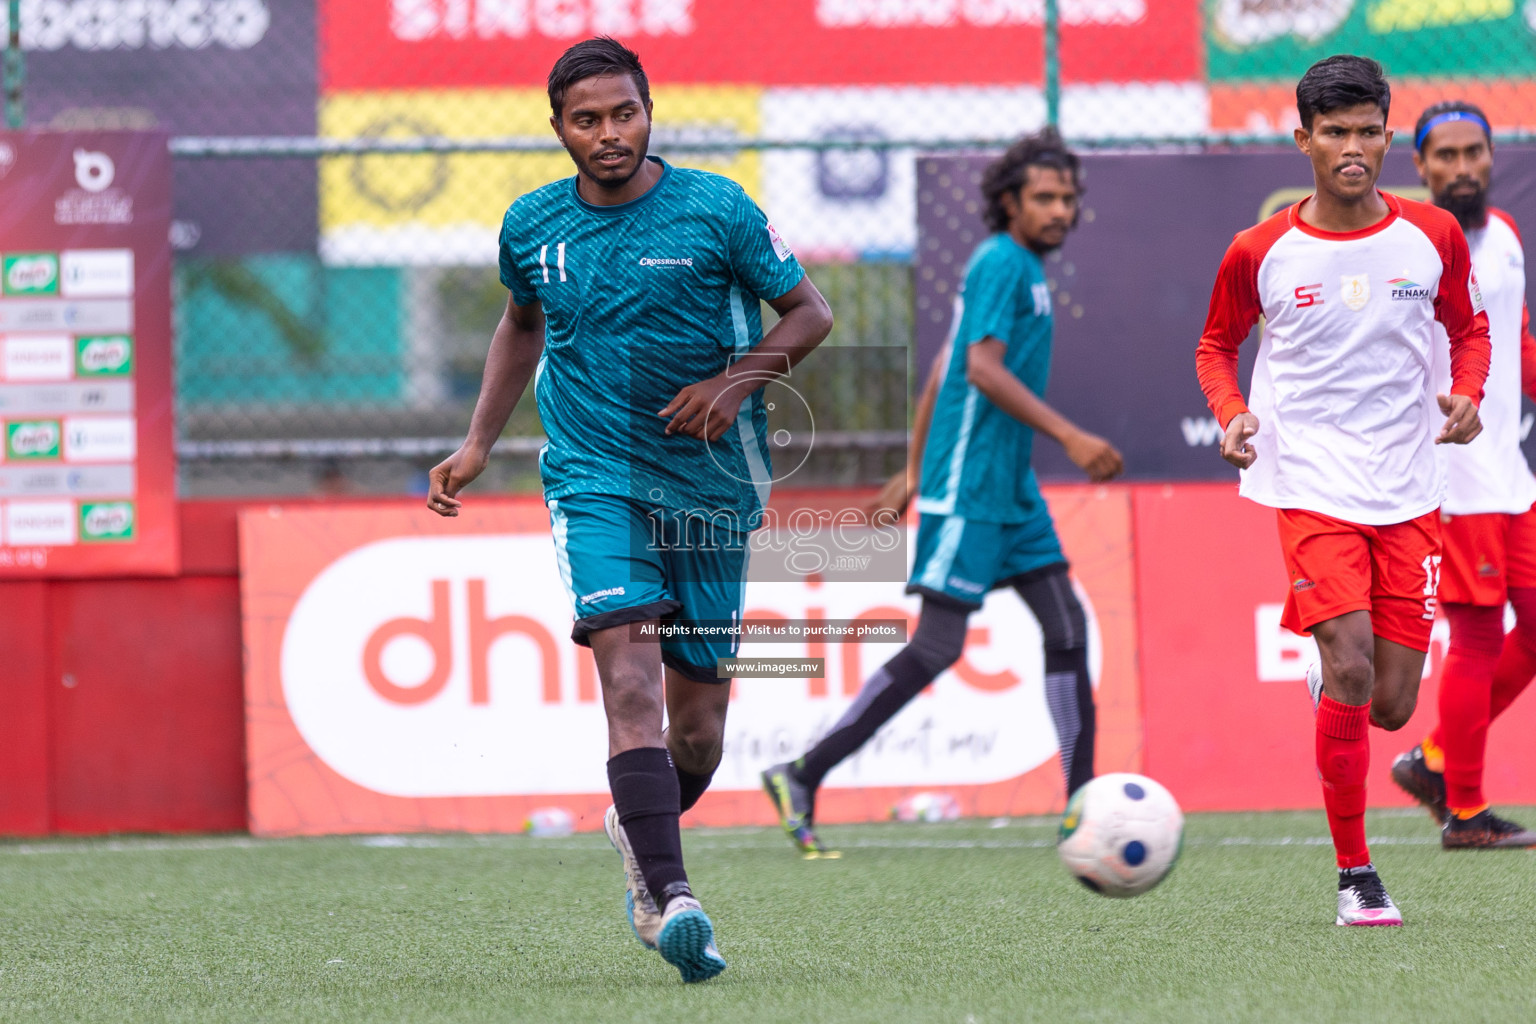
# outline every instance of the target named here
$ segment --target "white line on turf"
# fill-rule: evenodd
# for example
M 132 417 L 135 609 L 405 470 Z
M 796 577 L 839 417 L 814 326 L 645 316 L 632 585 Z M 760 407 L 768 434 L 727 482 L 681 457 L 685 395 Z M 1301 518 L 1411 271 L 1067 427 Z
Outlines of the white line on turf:
M 204 851 L 264 848 L 315 842 L 311 839 L 262 839 L 235 836 L 188 839 L 154 839 L 0 844 L 0 853 L 23 855 Z M 351 841 L 357 846 L 379 849 L 466 849 L 492 847 L 578 852 L 609 849 L 601 833 L 587 839 L 573 837 L 565 840 L 535 839 L 512 835 L 433 835 L 388 835 L 357 837 Z M 1056 838 L 1010 839 L 892 838 L 857 838 L 838 844 L 838 849 L 1042 849 L 1055 847 Z M 1328 836 L 1199 836 L 1185 838 L 1184 847 L 1248 847 L 1327 846 L 1332 842 Z M 723 835 L 698 836 L 685 833 L 689 850 L 744 850 L 764 848 L 778 843 L 774 832 L 765 830 L 761 839 Z M 1417 846 L 1438 844 L 1439 836 L 1372 836 L 1367 842 L 1374 846 Z

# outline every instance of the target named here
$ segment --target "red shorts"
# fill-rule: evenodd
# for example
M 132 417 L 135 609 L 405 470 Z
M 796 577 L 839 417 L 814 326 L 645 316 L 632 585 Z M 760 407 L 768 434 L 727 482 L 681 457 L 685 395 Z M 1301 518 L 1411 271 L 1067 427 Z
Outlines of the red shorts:
M 1435 613 L 1441 549 L 1438 510 L 1395 525 L 1367 526 L 1304 510 L 1284 509 L 1278 511 L 1280 541 L 1291 583 L 1280 624 L 1304 636 L 1313 625 L 1355 610 L 1369 611 L 1374 634 L 1416 650 L 1427 652 Z
M 1441 517 L 1444 546 L 1440 600 L 1450 603 L 1501 607 L 1507 602 L 1508 587 L 1536 587 L 1536 506 L 1520 514 L 1491 513 Z

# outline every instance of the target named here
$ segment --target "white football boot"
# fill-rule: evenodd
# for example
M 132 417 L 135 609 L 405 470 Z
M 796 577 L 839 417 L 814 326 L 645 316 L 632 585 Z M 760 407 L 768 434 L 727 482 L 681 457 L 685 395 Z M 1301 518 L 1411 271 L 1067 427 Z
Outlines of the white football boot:
M 644 878 L 614 806 L 610 805 L 604 816 L 604 829 L 611 844 L 621 856 L 627 881 L 626 906 L 628 917 L 637 939 L 648 948 L 657 949 L 657 938 L 662 926 L 662 915 L 647 887 Z
M 1368 864 L 1363 867 L 1339 871 L 1338 910 L 1336 926 L 1399 926 L 1403 924 L 1401 913 L 1388 895 L 1373 865 Z

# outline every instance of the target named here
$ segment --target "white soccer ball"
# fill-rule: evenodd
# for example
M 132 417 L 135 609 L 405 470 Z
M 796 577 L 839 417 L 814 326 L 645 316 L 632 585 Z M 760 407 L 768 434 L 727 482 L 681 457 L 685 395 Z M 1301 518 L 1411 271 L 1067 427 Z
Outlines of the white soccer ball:
M 1078 789 L 1070 799 L 1059 829 L 1058 854 L 1070 873 L 1089 888 L 1105 896 L 1124 898 L 1144 893 L 1161 881 L 1176 862 L 1182 846 L 1183 814 L 1168 789 L 1148 777 L 1130 773 L 1112 773 L 1095 778 Z

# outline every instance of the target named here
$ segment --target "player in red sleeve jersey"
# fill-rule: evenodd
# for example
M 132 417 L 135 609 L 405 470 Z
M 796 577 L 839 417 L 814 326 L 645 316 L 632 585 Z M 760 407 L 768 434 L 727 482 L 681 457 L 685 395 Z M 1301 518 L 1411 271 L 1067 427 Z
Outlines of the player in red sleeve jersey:
M 1413 712 L 1434 614 L 1441 553 L 1438 510 L 1445 490 L 1445 468 L 1435 444 L 1469 442 L 1481 429 L 1478 407 L 1489 362 L 1488 328 L 1465 239 L 1454 217 L 1442 209 L 1383 194 L 1375 187 L 1392 135 L 1386 126 L 1391 94 L 1379 63 L 1347 54 L 1313 64 L 1297 86 L 1297 147 L 1312 160 L 1314 194 L 1235 237 L 1219 270 L 1196 362 L 1202 389 L 1223 427 L 1222 456 L 1242 470 L 1240 493 L 1277 511 L 1282 548 L 1291 582 L 1281 622 L 1295 632 L 1315 635 L 1322 659 L 1307 679 L 1316 705 L 1316 759 L 1339 869 L 1337 925 L 1398 925 L 1403 920 L 1371 862 L 1364 827 L 1370 725 L 1401 729 Z M 1266 322 L 1247 402 L 1237 377 L 1237 349 L 1261 316 Z M 1449 335 L 1450 389 L 1437 396 L 1433 377 L 1438 321 Z
M 1520 388 L 1536 395 L 1536 342 L 1529 330 L 1523 248 L 1515 222 L 1504 212 L 1487 206 L 1493 160 L 1491 129 L 1482 110 L 1455 100 L 1433 105 L 1420 115 L 1415 130 L 1415 164 L 1436 205 L 1454 214 L 1464 230 L 1488 314 L 1492 355 L 1480 413 L 1485 430 L 1473 443 L 1447 453 L 1448 489 L 1441 511 L 1444 551 L 1439 599 L 1452 630 L 1439 693 L 1439 726 L 1418 746 L 1394 760 L 1392 779 L 1432 811 L 1442 826 L 1442 845 L 1449 849 L 1536 846 L 1536 833 L 1491 813 L 1481 787 L 1488 724 L 1514 700 L 1536 674 L 1536 480 L 1520 449 Z M 1503 627 L 1506 601 L 1514 606 L 1517 626 L 1507 637 Z M 1450 377 L 1443 363 L 1436 371 L 1442 382 Z

